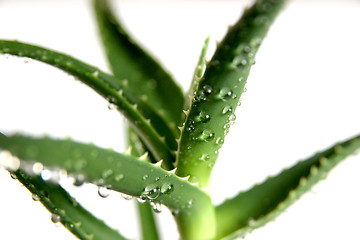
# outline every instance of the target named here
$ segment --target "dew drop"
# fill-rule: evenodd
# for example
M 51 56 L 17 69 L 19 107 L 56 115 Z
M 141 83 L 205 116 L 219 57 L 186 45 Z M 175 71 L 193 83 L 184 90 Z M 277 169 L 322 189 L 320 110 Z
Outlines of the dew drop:
M 54 213 L 52 213 L 51 217 L 51 221 L 54 223 L 59 223 L 61 221 L 61 217 L 58 215 Z
M 157 185 L 151 184 L 147 186 L 146 185 L 145 191 L 144 193 L 149 200 L 153 200 L 157 198 L 160 194 L 160 189 Z
M 262 40 L 263 39 L 259 38 L 255 37 L 256 38 L 251 39 L 250 44 L 252 47 L 257 47 L 261 44 Z
M 102 177 L 105 178 L 106 178 L 110 177 L 113 173 L 112 169 L 107 169 L 109 170 L 105 170 L 102 174 Z
M 11 154 L 9 151 L 1 151 L 0 154 L 0 166 L 2 166 L 8 170 L 11 171 L 17 171 L 20 167 L 20 163 L 21 165 L 20 159 L 19 159 Z
M 172 210 L 171 213 L 172 215 L 176 217 L 179 213 L 180 212 L 177 208 L 176 210 Z
M 227 122 L 224 126 L 224 133 L 226 136 L 229 132 L 230 124 L 228 123 Z
M 150 204 L 152 208 L 155 213 L 161 213 L 162 209 L 161 208 L 161 204 L 157 202 L 155 203 L 156 202 L 151 202 Z
M 234 69 L 239 69 L 244 67 L 247 66 L 248 62 L 248 60 L 244 57 L 240 55 L 241 56 L 238 56 L 234 57 L 233 61 L 231 62 L 230 67 Z
M 118 182 L 124 179 L 124 174 L 119 174 L 115 176 L 115 181 Z
M 198 95 L 194 98 L 194 102 L 198 101 L 202 101 L 206 100 L 208 96 L 210 96 L 212 92 L 213 91 L 211 87 L 207 85 L 204 85 L 200 91 L 199 89 Z
M 212 88 L 208 85 L 204 85 L 202 88 L 204 94 L 209 95 L 212 93 Z
M 37 175 L 41 175 L 40 174 L 44 169 L 44 168 L 43 164 L 39 162 L 35 162 L 32 166 L 32 172 Z
M 220 137 L 216 139 L 216 144 L 221 145 L 224 143 L 224 139 L 221 137 Z
M 73 185 L 75 186 L 79 186 L 83 185 L 85 180 L 85 176 L 82 174 L 78 174 L 77 176 L 76 174 Z
M 146 202 L 146 198 L 142 198 L 141 196 L 138 198 L 135 199 L 140 203 L 145 203 Z
M 187 208 L 191 208 L 193 203 L 193 201 L 191 198 L 187 203 Z
M 40 199 L 40 197 L 36 194 L 32 194 L 32 199 L 35 201 L 39 201 Z
M 198 137 L 199 140 L 207 142 L 212 141 L 214 139 L 215 135 L 210 129 L 207 129 L 203 130 L 201 134 Z
M 222 114 L 228 114 L 226 113 L 232 112 L 232 107 L 230 106 L 225 106 L 222 111 Z
M 110 190 L 108 188 L 101 186 L 98 188 L 98 193 L 100 197 L 105 198 L 107 198 L 110 194 Z
M 255 219 L 251 218 L 248 220 L 248 225 L 251 227 L 253 227 L 256 223 Z
M 164 183 L 161 187 L 160 191 L 161 191 L 162 194 L 169 194 L 174 191 L 174 186 L 170 183 Z
M 222 100 L 223 101 L 228 101 L 234 99 L 236 96 L 231 89 L 224 87 L 226 88 L 222 88 L 219 92 L 217 96 L 217 98 Z
M 47 181 L 48 181 L 52 180 L 53 176 L 52 172 L 50 170 L 46 169 L 45 169 L 41 171 L 40 176 L 42 179 L 42 180 Z
M 145 174 L 142 178 L 143 180 L 147 180 L 149 177 L 149 175 Z
M 115 105 L 112 103 L 108 103 L 108 109 L 111 110 L 115 109 Z
M 115 109 L 116 108 L 116 104 L 117 102 L 115 98 L 114 97 L 110 97 L 108 100 L 108 109 L 111 110 Z
M 16 175 L 14 174 L 16 173 L 10 172 L 10 177 L 13 179 L 17 179 Z
M 195 122 L 191 120 L 188 127 L 188 131 L 190 131 L 190 132 L 195 130 L 195 125 L 194 127 Z
M 96 71 L 91 74 L 96 78 L 100 77 L 99 76 L 99 71 Z
M 210 159 L 210 155 L 208 154 L 203 154 L 200 158 L 200 160 L 204 161 L 208 161 Z
M 246 53 L 250 53 L 251 51 L 251 47 L 246 45 L 245 47 L 244 45 L 243 51 Z
M 229 117 L 229 124 L 232 125 L 234 124 L 236 119 L 236 115 L 235 114 L 231 114 Z
M 121 193 L 122 198 L 126 200 L 132 200 L 133 198 L 133 196 L 123 193 Z
M 194 122 L 200 122 L 205 123 L 209 121 L 210 119 L 210 115 L 205 113 L 205 111 L 200 111 L 198 115 L 196 116 L 194 120 L 196 121 Z

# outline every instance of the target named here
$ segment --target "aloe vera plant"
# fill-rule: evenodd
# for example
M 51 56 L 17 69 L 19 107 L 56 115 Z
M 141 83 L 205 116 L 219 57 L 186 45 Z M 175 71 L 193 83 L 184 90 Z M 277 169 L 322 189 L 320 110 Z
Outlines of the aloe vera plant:
M 132 40 L 114 16 L 106 1 L 94 1 L 94 7 L 100 32 L 113 74 L 109 74 L 67 55 L 40 47 L 15 41 L 0 40 L 0 51 L 5 54 L 31 58 L 54 66 L 76 77 L 108 101 L 110 107 L 121 112 L 128 120 L 128 140 L 130 148 L 123 153 L 68 139 L 57 139 L 46 137 L 30 137 L 23 134 L 0 134 L 1 163 L 16 178 L 52 213 L 52 221 L 61 223 L 80 239 L 126 239 L 121 234 L 107 226 L 86 210 L 57 183 L 59 178 L 66 176 L 74 179 L 74 184 L 81 185 L 84 181 L 99 186 L 99 194 L 106 198 L 108 188 L 138 198 L 143 239 L 158 239 L 158 234 L 151 208 L 159 212 L 159 205 L 164 205 L 173 213 L 181 239 L 230 239 L 240 237 L 272 220 L 321 179 L 339 162 L 356 151 L 360 146 L 359 136 L 335 144 L 254 187 L 214 207 L 210 195 L 210 175 L 229 129 L 235 119 L 234 113 L 244 89 L 256 53 L 271 24 L 284 4 L 284 1 L 259 1 L 244 12 L 241 19 L 231 27 L 210 61 L 206 63 L 205 58 L 208 39 L 205 43 L 189 91 L 184 94 L 166 71 Z

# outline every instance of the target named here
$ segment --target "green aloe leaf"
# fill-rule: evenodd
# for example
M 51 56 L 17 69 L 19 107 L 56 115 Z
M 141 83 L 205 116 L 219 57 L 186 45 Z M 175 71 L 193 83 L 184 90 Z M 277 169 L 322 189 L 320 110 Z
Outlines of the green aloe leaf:
M 233 239 L 242 236 L 256 228 L 260 227 L 272 220 L 279 215 L 304 194 L 308 191 L 318 182 L 326 177 L 330 170 L 347 157 L 355 153 L 360 147 L 360 135 L 345 141 L 337 144 L 321 152 L 317 153 L 311 157 L 298 163 L 294 166 L 282 172 L 278 175 L 270 178 L 263 183 L 255 186 L 251 189 L 245 192 L 239 194 L 235 197 L 226 201 L 220 205 L 216 207 L 217 227 L 217 236 L 220 238 L 230 235 L 227 239 Z
M 152 208 L 158 211 L 160 209 L 156 209 L 156 206 L 152 206 L 147 203 L 141 204 L 143 203 L 137 203 L 137 206 L 140 220 L 142 236 L 142 240 L 155 240 L 159 239 L 159 236 L 156 222 Z M 128 139 L 129 145 L 131 149 L 130 150 L 131 155 L 139 157 L 146 153 L 146 149 L 137 135 L 133 130 L 134 129 L 128 128 Z M 149 159 L 150 162 L 154 162 L 153 158 L 150 154 Z
M 246 10 L 238 22 L 230 28 L 224 39 L 220 42 L 214 55 L 206 68 L 204 75 L 199 83 L 199 89 L 196 94 L 188 113 L 181 135 L 177 159 L 177 174 L 180 176 L 191 176 L 190 180 L 194 182 L 199 181 L 201 186 L 205 187 L 208 185 L 211 172 L 225 137 L 235 120 L 235 116 L 234 112 L 238 104 L 250 71 L 251 66 L 255 63 L 254 58 L 263 39 L 266 35 L 272 22 L 273 22 L 284 4 L 285 0 L 258 0 L 253 6 Z
M 94 67 L 84 63 L 67 55 L 39 47 L 14 41 L 8 41 L 0 40 L 0 53 L 9 54 L 19 56 L 28 57 L 51 65 L 71 74 L 90 87 L 106 99 L 118 109 L 129 121 L 131 125 L 151 152 L 152 152 L 157 161 L 163 160 L 164 166 L 169 169 L 173 169 L 172 162 L 175 157 L 167 145 L 151 125 L 149 120 L 146 119 L 138 110 L 141 106 L 143 112 L 149 111 L 146 103 L 136 99 L 124 90 L 123 89 L 123 85 L 114 77 L 101 71 Z
M 191 104 L 195 97 L 198 90 L 200 80 L 203 75 L 206 66 L 206 55 L 209 43 L 210 37 L 208 36 L 205 41 L 196 67 L 194 73 L 191 85 L 188 91 L 187 96 L 185 99 L 184 110 L 186 111 L 190 108 Z
M 174 134 L 178 135 L 180 131 L 176 128 L 180 123 L 184 98 L 182 91 L 175 83 L 171 76 L 147 53 L 135 43 L 135 41 L 131 38 L 117 19 L 109 6 L 108 1 L 104 0 L 94 0 L 94 7 L 99 30 L 112 71 L 119 79 L 128 79 L 127 86 L 131 93 L 137 97 L 146 96 L 148 102 L 150 102 L 154 110 L 157 110 L 171 127 Z
M 156 205 L 154 207 L 149 204 L 151 203 L 138 203 L 137 206 L 141 222 L 141 226 L 142 238 L 144 240 L 155 240 L 159 239 L 159 235 L 157 229 L 156 222 L 154 217 L 154 213 L 153 209 L 155 209 L 155 211 L 161 211 L 161 209 L 157 209 Z
M 73 198 L 59 185 L 51 182 L 44 181 L 41 177 L 28 174 L 21 170 L 18 170 L 12 173 L 32 194 L 32 198 L 37 201 L 40 201 L 52 214 L 52 222 L 60 222 L 71 232 L 80 239 L 85 240 L 100 240 L 104 239 L 113 240 L 122 240 L 126 239 L 115 230 L 108 227 L 103 221 L 98 219 L 85 209 Z
M 39 162 L 51 171 L 55 169 L 65 169 L 69 175 L 75 177 L 81 176 L 84 181 L 95 184 L 99 186 L 124 193 L 150 202 L 154 204 L 162 204 L 168 207 L 178 222 L 179 232 L 183 239 L 200 239 L 205 238 L 210 239 L 215 236 L 215 211 L 209 196 L 199 188 L 182 179 L 178 178 L 174 173 L 165 170 L 158 166 L 130 155 L 120 154 L 113 151 L 99 148 L 92 145 L 88 145 L 74 142 L 70 140 L 55 140 L 47 138 L 34 138 L 18 135 L 7 137 L 0 135 L 0 149 L 8 151 L 13 155 L 21 159 L 20 166 L 20 170 L 32 169 L 34 162 Z

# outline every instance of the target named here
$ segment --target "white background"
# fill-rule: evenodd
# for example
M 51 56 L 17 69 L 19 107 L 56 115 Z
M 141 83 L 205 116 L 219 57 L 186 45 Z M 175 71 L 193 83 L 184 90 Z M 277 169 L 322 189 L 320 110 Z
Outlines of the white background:
M 245 189 L 303 158 L 338 141 L 360 133 L 360 116 L 359 112 L 360 96 L 360 33 L 358 29 L 360 6 L 358 1 L 324 1 L 299 1 L 291 2 L 272 27 L 260 50 L 246 86 L 248 90 L 242 97 L 242 105 L 237 111 L 237 120 L 227 139 L 227 143 L 215 168 L 212 183 L 213 202 L 220 203 L 225 198 L 234 195 L 241 189 Z M 107 110 L 107 103 L 89 89 L 61 71 L 34 61 L 24 64 L 24 59 L 0 56 L 0 130 L 9 133 L 18 131 L 39 136 L 45 134 L 57 137 L 71 136 L 75 140 L 94 143 L 103 147 L 113 146 L 118 151 L 123 151 L 123 119 L 114 111 Z M 209 33 L 211 37 L 210 57 L 215 45 L 215 40 L 220 40 L 229 25 L 237 20 L 248 1 L 159 1 L 116 1 L 116 8 L 124 23 L 139 42 L 158 58 L 179 82 L 184 90 L 188 87 L 204 39 Z M 358 221 L 360 213 L 360 169 L 359 156 L 348 158 L 331 173 L 326 181 L 320 183 L 275 221 L 249 235 L 247 239 L 337 239 L 360 240 Z M 89 1 L 1 0 L 0 5 L 0 39 L 19 40 L 64 52 L 102 69 L 108 70 L 101 47 Z M 62 227 L 56 227 L 50 220 L 50 214 L 37 202 L 31 201 L 31 194 L 16 181 L 11 179 L 5 170 L 0 169 L 0 239 L 76 239 Z M 107 199 L 100 199 L 94 186 L 76 188 L 69 186 L 71 193 L 93 212 L 128 237 L 138 239 L 136 220 L 133 211 L 133 202 L 123 200 L 119 194 L 113 193 Z M 160 215 L 164 239 L 177 239 L 176 227 L 171 221 L 171 215 L 165 210 Z

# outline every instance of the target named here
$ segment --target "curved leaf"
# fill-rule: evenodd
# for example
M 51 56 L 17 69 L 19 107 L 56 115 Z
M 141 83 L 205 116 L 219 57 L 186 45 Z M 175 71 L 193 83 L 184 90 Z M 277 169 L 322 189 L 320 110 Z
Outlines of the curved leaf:
M 12 55 L 28 57 L 51 65 L 71 74 L 90 87 L 106 99 L 112 104 L 116 106 L 121 113 L 128 119 L 131 125 L 149 149 L 153 154 L 157 161 L 163 160 L 165 168 L 173 169 L 172 162 L 175 157 L 167 145 L 149 123 L 136 108 L 142 107 L 143 111 L 149 111 L 149 108 L 146 108 L 146 103 L 137 100 L 125 91 L 120 91 L 123 86 L 116 78 L 78 60 L 66 55 L 39 47 L 14 41 L 8 41 L 0 40 L 0 53 L 10 54 Z M 132 101 L 136 101 L 135 103 L 128 101 L 129 97 Z
M 211 172 L 225 137 L 229 130 L 230 125 L 235 121 L 235 117 L 234 112 L 237 106 L 244 88 L 251 67 L 254 63 L 254 58 L 262 40 L 266 35 L 272 22 L 273 22 L 284 4 L 285 0 L 265 0 L 258 1 L 250 8 L 246 10 L 241 18 L 234 26 L 230 28 L 224 39 L 220 43 L 215 53 L 207 67 L 203 76 L 199 83 L 199 88 L 187 116 L 181 136 L 180 141 L 177 159 L 177 174 L 180 176 L 190 176 L 193 182 L 199 181 L 201 186 L 205 187 L 208 185 Z
M 152 208 L 151 204 L 143 204 L 138 202 L 137 207 L 139 215 L 141 227 L 142 237 L 143 240 L 155 240 L 159 239 L 159 236 L 157 228 L 156 222 Z M 141 157 L 142 155 L 147 153 L 144 146 L 139 138 L 134 131 L 130 128 L 128 128 L 128 143 L 131 149 L 130 150 L 132 156 Z M 149 158 L 150 162 L 154 162 L 153 158 L 150 154 Z
M 209 43 L 210 37 L 208 36 L 205 40 L 197 65 L 195 69 L 191 85 L 188 91 L 187 96 L 185 99 L 184 110 L 186 111 L 190 108 L 192 101 L 193 101 L 197 91 L 198 91 L 199 83 L 205 69 L 206 59 L 206 55 Z
M 33 200 L 38 200 L 53 214 L 52 217 L 53 221 L 59 221 L 71 232 L 80 239 L 85 240 L 100 240 L 104 239 L 113 240 L 122 240 L 126 239 L 117 232 L 117 231 L 110 228 L 102 221 L 98 219 L 85 209 L 63 189 L 60 185 L 44 181 L 38 176 L 31 176 L 20 170 L 12 173 L 33 195 Z
M 337 144 L 309 158 L 282 172 L 277 176 L 270 178 L 263 183 L 255 186 L 251 189 L 245 192 L 239 194 L 235 197 L 226 201 L 220 205 L 216 207 L 217 227 L 218 232 L 217 235 L 220 238 L 230 235 L 227 239 L 233 239 L 242 236 L 256 228 L 260 227 L 272 220 L 284 211 L 319 181 L 325 178 L 330 170 L 347 157 L 356 152 L 360 147 L 360 135 L 345 141 Z
M 129 155 L 120 154 L 113 151 L 99 148 L 92 145 L 81 144 L 68 140 L 54 140 L 47 138 L 42 138 L 38 139 L 17 135 L 6 137 L 0 135 L 0 149 L 9 151 L 14 155 L 21 159 L 20 169 L 32 169 L 32 165 L 35 161 L 40 162 L 51 171 L 55 169 L 65 169 L 68 174 L 75 177 L 81 175 L 84 181 L 88 182 L 146 200 L 154 203 L 163 204 L 169 208 L 178 222 L 180 235 L 185 239 L 212 239 L 215 235 L 215 212 L 209 196 L 199 188 L 182 179 L 178 178 L 174 173 L 166 171 L 157 166 Z
M 134 40 L 129 36 L 114 15 L 109 6 L 107 0 L 94 0 L 94 8 L 99 29 L 102 39 L 112 71 L 119 79 L 127 79 L 128 88 L 134 96 L 140 98 L 140 96 L 146 96 L 147 100 L 151 105 L 154 110 L 161 112 L 167 124 L 170 124 L 172 130 L 177 138 L 179 134 L 177 127 L 180 123 L 182 112 L 182 106 L 184 101 L 184 97 L 181 89 L 177 86 L 172 78 L 152 57 L 136 44 Z

